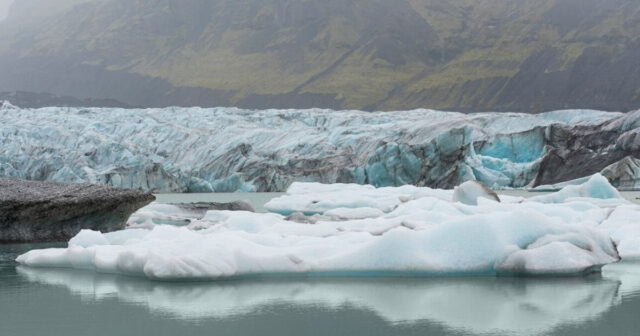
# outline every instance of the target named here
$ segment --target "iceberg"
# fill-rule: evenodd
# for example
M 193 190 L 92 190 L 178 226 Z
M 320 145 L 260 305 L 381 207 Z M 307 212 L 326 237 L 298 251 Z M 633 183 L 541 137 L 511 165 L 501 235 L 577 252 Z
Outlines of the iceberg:
M 185 226 L 204 217 L 209 210 L 216 210 L 245 211 L 254 212 L 255 210 L 252 205 L 245 201 L 236 201 L 228 203 L 202 202 L 194 203 L 182 203 L 176 204 L 155 202 L 141 209 L 130 216 L 127 222 L 129 227 L 146 228 L 152 227 L 157 224 L 166 224 L 178 226 Z
M 147 222 L 141 228 L 135 219 L 127 230 L 108 233 L 82 231 L 70 241 L 67 248 L 32 250 L 18 257 L 16 261 L 25 266 L 70 268 L 139 276 L 157 280 L 203 280 L 263 277 L 378 276 L 505 275 L 579 275 L 598 271 L 604 265 L 638 254 L 636 241 L 640 234 L 639 225 L 630 220 L 640 212 L 640 207 L 622 199 L 602 175 L 595 175 L 582 185 L 568 187 L 554 194 L 524 200 L 506 198 L 501 202 L 479 196 L 474 206 L 457 201 L 453 191 L 411 186 L 377 188 L 370 186 L 340 184 L 294 183 L 286 194 L 266 204 L 273 213 L 258 213 L 243 211 L 210 210 L 199 218 L 187 212 L 175 212 L 175 218 L 188 216 L 189 225 L 170 225 Z M 315 217 L 310 223 L 288 220 L 285 216 L 293 213 L 301 213 Z M 175 209 L 151 204 L 153 211 L 170 215 Z M 145 214 L 150 210 L 141 209 L 138 213 Z M 145 218 L 134 214 L 133 218 Z
M 142 109 L 53 107 L 37 109 L 23 109 L 4 102 L 0 109 L 0 176 L 68 183 L 87 182 L 157 192 L 285 191 L 294 181 L 368 184 L 377 187 L 395 187 L 407 184 L 450 189 L 466 181 L 477 180 L 492 188 L 517 188 L 549 185 L 590 175 L 599 171 L 621 186 L 633 187 L 640 171 L 635 163 L 630 168 L 627 158 L 638 152 L 636 137 L 640 113 L 615 113 L 586 110 L 557 111 L 533 115 L 520 113 L 487 113 L 467 114 L 429 110 L 385 112 L 339 111 L 317 109 L 297 110 L 246 110 L 234 108 L 184 108 Z
M 604 176 L 600 174 L 595 174 L 584 181 L 580 184 L 568 184 L 559 191 L 548 195 L 534 197 L 529 200 L 533 201 L 537 201 L 545 203 L 561 203 L 571 199 L 583 197 L 607 200 L 624 200 L 616 188 L 614 188 Z
M 265 204 L 265 208 L 271 212 L 288 215 L 298 212 L 308 215 L 323 214 L 327 211 L 342 208 L 350 209 L 367 208 L 374 208 L 386 213 L 391 211 L 403 202 L 428 196 L 450 199 L 453 191 L 443 190 L 435 190 L 430 188 L 407 185 L 400 187 L 390 187 L 376 188 L 370 185 L 342 184 L 327 184 L 295 182 L 290 186 L 285 195 L 274 199 Z
M 467 181 L 459 186 L 454 188 L 453 199 L 451 199 L 455 202 L 459 202 L 470 205 L 477 205 L 478 201 L 478 198 L 483 198 L 492 200 L 500 202 L 499 196 L 493 191 L 480 182 L 474 181 Z

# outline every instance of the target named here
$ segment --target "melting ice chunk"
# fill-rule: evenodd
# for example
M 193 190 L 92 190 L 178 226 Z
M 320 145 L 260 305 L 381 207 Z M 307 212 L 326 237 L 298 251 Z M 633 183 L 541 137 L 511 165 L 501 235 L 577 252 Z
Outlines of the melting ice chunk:
M 603 177 L 596 175 L 581 186 L 570 186 L 557 193 L 517 203 L 482 201 L 473 206 L 456 201 L 456 192 L 415 187 L 383 188 L 349 185 L 294 184 L 288 194 L 270 202 L 270 207 L 281 213 L 307 212 L 316 214 L 314 224 L 291 222 L 283 214 L 240 211 L 209 211 L 200 219 L 194 218 L 189 226 L 157 225 L 105 234 L 85 230 L 71 240 L 67 249 L 33 250 L 18 257 L 17 261 L 23 265 L 40 267 L 55 266 L 128 274 L 163 280 L 190 279 L 213 279 L 268 275 L 291 276 L 299 275 L 368 276 L 395 275 L 517 274 L 532 275 L 548 274 L 573 275 L 596 271 L 602 266 L 620 259 L 614 242 L 631 256 L 638 252 L 632 245 L 640 234 L 637 223 L 629 219 L 640 212 L 640 207 L 618 199 L 619 195 Z M 468 197 L 491 196 L 488 191 L 475 185 L 459 187 Z M 154 207 L 156 211 L 172 210 L 163 208 Z
M 605 177 L 598 173 L 588 178 L 584 183 L 576 185 L 568 185 L 561 189 L 560 191 L 546 195 L 538 196 L 532 198 L 529 200 L 547 203 L 561 203 L 574 198 L 587 197 L 585 198 L 607 199 L 624 201 L 624 199 L 617 190 L 617 189 L 613 187 Z
M 497 194 L 481 182 L 473 181 L 467 181 L 458 186 L 454 188 L 453 199 L 454 202 L 460 202 L 469 205 L 478 205 L 478 198 L 484 198 L 500 202 L 500 199 Z

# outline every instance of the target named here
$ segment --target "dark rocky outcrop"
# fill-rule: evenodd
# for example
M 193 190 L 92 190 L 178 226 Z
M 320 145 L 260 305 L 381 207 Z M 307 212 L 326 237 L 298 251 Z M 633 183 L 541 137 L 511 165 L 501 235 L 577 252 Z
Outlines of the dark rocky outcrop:
M 637 130 L 640 113 L 637 111 L 600 125 L 571 127 L 566 125 L 552 125 L 546 130 L 545 144 L 549 150 L 542 160 L 533 186 L 552 184 L 575 179 L 601 172 L 615 185 L 625 188 L 635 185 L 638 177 L 631 165 L 635 164 L 634 158 L 640 157 L 640 148 L 637 144 Z
M 0 178 L 0 243 L 59 241 L 67 240 L 76 234 L 82 229 L 88 229 L 105 232 L 123 229 L 129 216 L 138 209 L 152 202 L 155 198 L 152 194 L 140 191 L 86 184 L 63 184 Z

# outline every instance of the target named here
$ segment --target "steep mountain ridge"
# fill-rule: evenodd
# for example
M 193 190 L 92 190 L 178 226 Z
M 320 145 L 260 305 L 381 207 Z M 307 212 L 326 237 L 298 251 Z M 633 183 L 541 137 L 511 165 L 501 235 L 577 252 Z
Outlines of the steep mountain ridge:
M 531 112 L 571 107 L 630 110 L 640 106 L 640 64 L 636 60 L 640 54 L 640 3 L 632 0 L 535 0 L 325 0 L 65 0 L 65 6 L 43 11 L 34 21 L 29 9 L 47 2 L 42 0 L 22 0 L 0 27 L 0 91 L 43 91 L 86 98 L 114 98 L 130 105 L 149 106 L 184 105 L 230 105 L 253 108 L 299 108 L 314 107 L 395 110 L 423 107 L 467 111 L 496 110 L 517 110 Z

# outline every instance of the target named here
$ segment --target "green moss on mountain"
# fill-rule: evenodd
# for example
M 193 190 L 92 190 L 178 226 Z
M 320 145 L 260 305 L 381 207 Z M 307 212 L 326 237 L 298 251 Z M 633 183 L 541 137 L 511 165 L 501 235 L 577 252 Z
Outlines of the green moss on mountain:
M 5 22 L 0 24 L 0 70 L 6 74 L 0 77 L 0 90 L 49 91 L 56 94 L 117 99 L 133 105 L 236 105 L 252 107 L 304 107 L 311 106 L 393 110 L 423 107 L 457 110 L 512 110 L 535 111 L 568 107 L 583 107 L 626 110 L 638 107 L 640 80 L 640 2 L 633 0 L 198 0 L 68 0 L 63 9 L 41 11 L 36 21 L 29 13 L 48 0 L 21 0 Z M 93 82 L 81 78 L 88 72 L 95 73 Z M 117 85 L 121 83 L 140 83 L 127 86 L 127 91 Z

